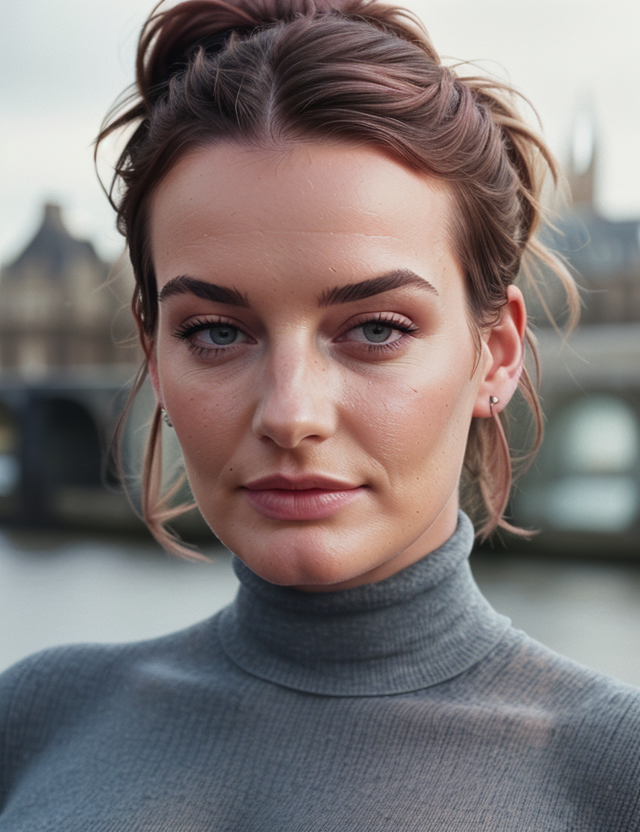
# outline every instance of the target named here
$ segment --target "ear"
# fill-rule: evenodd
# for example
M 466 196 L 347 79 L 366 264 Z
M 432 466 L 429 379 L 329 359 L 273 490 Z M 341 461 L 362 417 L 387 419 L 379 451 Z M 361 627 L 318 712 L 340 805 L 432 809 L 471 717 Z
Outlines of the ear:
M 487 356 L 485 363 L 484 376 L 479 389 L 473 413 L 473 417 L 489 418 L 493 412 L 499 412 L 508 404 L 516 389 L 522 372 L 524 353 L 524 340 L 527 320 L 525 303 L 521 291 L 513 285 L 507 289 L 507 302 L 502 309 L 499 322 L 492 328 L 487 336 L 483 336 L 483 351 Z M 489 402 L 491 396 L 496 397 L 499 401 L 490 409 Z

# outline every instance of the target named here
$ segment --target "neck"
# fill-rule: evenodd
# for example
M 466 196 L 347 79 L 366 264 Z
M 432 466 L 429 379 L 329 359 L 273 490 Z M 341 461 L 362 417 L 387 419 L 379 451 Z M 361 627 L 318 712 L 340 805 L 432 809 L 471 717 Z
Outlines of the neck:
M 267 583 L 236 559 L 233 565 L 241 583 L 235 602 L 220 615 L 220 633 L 223 646 L 230 659 L 250 674 L 293 689 L 327 695 L 354 696 L 392 694 L 421 689 L 451 678 L 477 663 L 499 640 L 509 622 L 494 612 L 475 586 L 467 561 L 473 542 L 473 527 L 466 516 L 460 513 L 456 530 L 445 543 L 418 562 L 384 580 L 340 591 L 313 594 Z

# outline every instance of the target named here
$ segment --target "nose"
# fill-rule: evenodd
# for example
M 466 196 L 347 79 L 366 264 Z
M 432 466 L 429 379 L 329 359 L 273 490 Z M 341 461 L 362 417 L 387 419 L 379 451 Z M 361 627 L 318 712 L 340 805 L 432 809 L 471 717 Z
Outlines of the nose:
M 323 358 L 314 350 L 292 341 L 275 349 L 263 375 L 258 402 L 253 419 L 253 432 L 258 438 L 271 440 L 282 448 L 293 449 L 306 440 L 322 441 L 334 435 L 337 425 L 337 412 L 332 387 L 331 372 Z

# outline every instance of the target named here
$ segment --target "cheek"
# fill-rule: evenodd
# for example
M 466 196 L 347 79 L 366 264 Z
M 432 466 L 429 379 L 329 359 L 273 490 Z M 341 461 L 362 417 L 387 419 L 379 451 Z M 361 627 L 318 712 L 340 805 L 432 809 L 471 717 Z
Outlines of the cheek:
M 439 471 L 452 472 L 457 477 L 458 463 L 463 459 L 475 396 L 475 383 L 470 379 L 472 364 L 464 356 L 458 361 L 413 363 L 370 384 L 367 392 L 353 406 L 354 433 L 364 435 L 371 454 L 396 484 L 406 479 L 409 471 L 414 479 L 424 475 L 437 476 Z
M 239 390 L 236 384 L 213 382 L 207 370 L 199 370 L 175 377 L 167 373 L 164 380 L 163 393 L 183 455 L 190 482 L 194 486 L 206 479 L 209 485 L 217 479 L 237 451 L 243 437 L 250 428 L 250 419 L 247 415 L 247 400 L 246 391 Z

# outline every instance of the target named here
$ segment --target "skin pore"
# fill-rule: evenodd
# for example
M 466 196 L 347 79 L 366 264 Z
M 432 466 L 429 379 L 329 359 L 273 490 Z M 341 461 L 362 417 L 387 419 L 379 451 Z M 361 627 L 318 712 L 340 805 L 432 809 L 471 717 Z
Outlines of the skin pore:
M 284 149 L 260 150 L 225 143 L 199 149 L 180 160 L 156 189 L 150 204 L 151 252 L 160 294 L 158 330 L 148 349 L 151 376 L 159 403 L 168 411 L 182 449 L 188 478 L 200 511 L 217 536 L 254 571 L 269 581 L 315 592 L 347 588 L 387 578 L 441 545 L 456 530 L 458 486 L 471 417 L 489 417 L 488 396 L 497 395 L 503 408 L 515 390 L 521 369 L 525 311 L 520 291 L 511 286 L 499 325 L 483 333 L 479 355 L 467 313 L 464 279 L 448 241 L 447 218 L 454 205 L 446 187 L 413 172 L 377 149 L 332 143 L 295 144 Z

